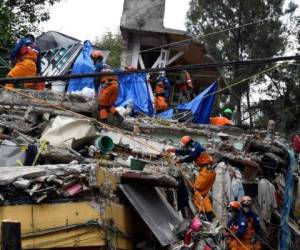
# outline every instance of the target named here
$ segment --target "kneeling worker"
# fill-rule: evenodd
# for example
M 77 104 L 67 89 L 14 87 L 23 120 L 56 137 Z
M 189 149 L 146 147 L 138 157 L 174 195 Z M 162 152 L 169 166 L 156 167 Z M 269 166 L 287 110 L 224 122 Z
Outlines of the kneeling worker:
M 222 116 L 211 117 L 210 119 L 210 123 L 211 125 L 222 126 L 232 126 L 233 124 L 231 120 L 232 119 L 232 115 L 233 113 L 231 109 L 227 108 L 222 112 Z
M 190 162 L 194 161 L 199 168 L 199 173 L 195 180 L 194 187 L 194 203 L 199 213 L 202 215 L 203 219 L 206 219 L 211 222 L 214 217 L 212 206 L 211 202 L 209 198 L 209 192 L 214 183 L 216 175 L 215 171 L 212 167 L 213 159 L 205 150 L 199 142 L 195 141 L 189 136 L 183 136 L 180 141 L 181 147 L 180 149 L 171 148 L 166 151 L 170 152 L 174 152 L 177 156 L 183 156 L 176 161 L 178 163 Z

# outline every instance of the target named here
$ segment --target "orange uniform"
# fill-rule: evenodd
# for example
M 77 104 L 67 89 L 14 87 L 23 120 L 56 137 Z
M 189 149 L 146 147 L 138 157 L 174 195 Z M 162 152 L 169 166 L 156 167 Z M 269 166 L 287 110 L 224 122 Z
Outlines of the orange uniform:
M 255 232 L 253 224 L 253 222 L 251 219 L 248 221 L 247 230 L 245 234 L 239 242 L 234 238 L 232 237 L 230 241 L 229 242 L 229 249 L 232 250 L 261 250 L 262 248 L 261 242 L 259 241 L 255 241 L 257 242 L 253 243 L 250 241 L 254 238 Z
M 38 72 L 39 74 L 40 72 L 40 56 L 39 58 L 40 53 L 35 43 L 32 42 L 32 43 L 24 38 L 17 44 L 15 49 L 14 50 L 16 55 L 15 58 L 13 58 L 14 56 L 11 57 L 16 60 L 16 64 L 15 65 L 10 71 L 8 74 L 8 77 L 25 77 L 36 76 Z M 24 87 L 34 89 L 36 84 L 32 83 L 24 83 Z M 8 89 L 14 88 L 14 84 L 10 83 L 9 83 L 5 85 L 5 88 Z
M 210 119 L 210 123 L 211 125 L 222 126 L 229 125 L 233 125 L 232 121 L 225 117 L 217 116 L 219 117 L 211 117 Z
M 199 174 L 196 179 L 194 185 L 195 194 L 194 195 L 194 203 L 197 208 L 199 212 L 203 212 L 207 213 L 212 212 L 212 205 L 208 195 L 211 188 L 212 187 L 215 180 L 216 174 L 214 170 L 208 170 L 207 167 L 203 167 L 200 171 Z
M 168 107 L 167 101 L 165 97 L 165 95 L 164 86 L 162 81 L 161 81 L 156 84 L 154 92 L 155 96 L 155 108 L 157 112 L 161 112 L 167 109 Z
M 101 79 L 102 88 L 101 88 L 98 99 L 98 102 L 100 110 L 99 115 L 101 120 L 102 119 L 107 119 L 109 115 L 109 113 L 115 114 L 117 111 L 114 105 L 115 101 L 117 100 L 118 94 L 118 86 L 117 77 L 112 75 L 107 75 L 109 76 L 103 76 Z

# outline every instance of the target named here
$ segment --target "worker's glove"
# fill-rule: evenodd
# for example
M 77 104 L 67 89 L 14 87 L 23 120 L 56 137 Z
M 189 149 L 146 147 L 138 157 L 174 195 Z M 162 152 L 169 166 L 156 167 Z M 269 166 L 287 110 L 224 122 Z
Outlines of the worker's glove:
M 166 150 L 167 152 L 171 153 L 175 153 L 176 151 L 176 149 L 174 148 L 170 148 Z
M 231 236 L 229 232 L 224 232 L 223 234 L 224 238 L 229 238 Z

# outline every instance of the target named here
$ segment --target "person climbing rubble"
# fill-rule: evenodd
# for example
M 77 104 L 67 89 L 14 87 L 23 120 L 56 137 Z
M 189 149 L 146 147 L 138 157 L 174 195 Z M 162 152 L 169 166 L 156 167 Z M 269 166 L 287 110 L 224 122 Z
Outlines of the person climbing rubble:
M 261 230 L 260 225 L 260 220 L 258 216 L 251 210 L 252 202 L 252 198 L 248 196 L 243 196 L 240 203 L 241 207 L 239 214 L 235 214 L 235 217 L 229 221 L 228 226 L 231 231 L 239 240 L 235 239 L 234 237 L 230 238 L 229 249 L 234 250 L 261 250 L 262 248 L 260 240 L 260 234 Z
M 122 123 L 124 119 L 119 113 L 116 109 L 114 105 L 116 100 L 117 100 L 118 94 L 118 79 L 117 75 L 113 74 L 112 70 L 101 71 L 109 74 L 101 76 L 100 89 L 98 97 L 99 113 L 100 122 L 101 121 L 107 123 L 109 114 L 113 114 L 117 119 L 119 123 Z
M 176 76 L 175 83 L 179 88 L 180 90 L 180 94 L 179 103 L 188 102 L 194 98 L 194 89 L 191 76 L 187 70 L 180 70 Z M 177 64 L 176 66 L 181 66 Z
M 183 136 L 180 141 L 181 147 L 180 149 L 171 148 L 166 151 L 172 152 L 181 157 L 182 158 L 177 159 L 175 163 L 181 163 L 190 162 L 194 161 L 199 168 L 199 173 L 195 180 L 194 187 L 194 203 L 196 207 L 202 218 L 208 221 L 212 221 L 214 217 L 212 206 L 209 196 L 209 192 L 214 183 L 216 176 L 216 174 L 212 166 L 213 162 L 213 158 L 208 154 L 199 142 L 195 141 L 189 136 Z
M 164 76 L 160 76 L 156 73 L 152 73 L 150 76 L 149 81 L 151 85 L 154 90 L 154 97 L 155 95 L 154 103 L 155 109 L 157 113 L 160 113 L 167 110 L 168 108 L 168 100 L 170 93 L 170 84 L 168 79 Z
M 210 123 L 211 125 L 222 126 L 232 126 L 233 124 L 232 120 L 233 111 L 231 109 L 227 108 L 223 110 L 222 115 L 222 116 L 211 117 L 210 119 Z
M 37 45 L 35 41 L 35 37 L 31 34 L 27 34 L 18 41 L 14 48 L 11 52 L 10 59 L 13 67 L 8 73 L 7 77 L 11 78 L 18 77 L 33 77 L 39 75 L 41 72 L 41 61 L 40 50 Z M 23 86 L 24 88 L 35 89 L 35 83 L 24 83 Z M 5 86 L 6 89 L 12 89 L 16 86 L 12 83 L 7 83 Z

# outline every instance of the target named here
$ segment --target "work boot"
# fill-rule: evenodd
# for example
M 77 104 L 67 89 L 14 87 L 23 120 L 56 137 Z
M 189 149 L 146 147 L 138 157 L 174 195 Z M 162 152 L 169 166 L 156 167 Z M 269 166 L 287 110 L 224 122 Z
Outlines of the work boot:
M 124 117 L 122 115 L 121 116 L 119 112 L 115 112 L 114 116 L 115 116 L 119 124 L 120 124 L 124 121 Z

